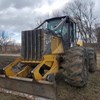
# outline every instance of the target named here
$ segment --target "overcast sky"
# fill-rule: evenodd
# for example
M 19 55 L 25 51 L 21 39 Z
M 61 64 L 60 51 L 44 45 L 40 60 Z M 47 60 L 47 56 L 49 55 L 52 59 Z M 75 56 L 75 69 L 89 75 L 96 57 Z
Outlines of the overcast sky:
M 22 30 L 31 29 L 33 29 L 35 26 L 36 19 L 40 16 L 45 16 L 47 14 L 51 15 L 52 13 L 52 11 L 62 9 L 65 5 L 68 2 L 72 0 L 0 0 L 0 30 L 4 30 L 9 31 L 12 33 L 16 33 L 12 36 L 17 42 L 20 42 L 20 36 L 21 36 L 20 34 Z M 95 12 L 96 16 L 100 17 L 100 0 L 93 0 L 95 3 Z

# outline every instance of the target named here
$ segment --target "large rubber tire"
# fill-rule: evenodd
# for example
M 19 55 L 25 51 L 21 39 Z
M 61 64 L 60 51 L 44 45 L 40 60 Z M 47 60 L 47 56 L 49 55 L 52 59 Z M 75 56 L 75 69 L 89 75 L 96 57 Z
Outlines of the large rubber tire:
M 94 72 L 96 71 L 97 66 L 97 62 L 96 51 L 92 48 L 88 48 L 90 47 L 86 48 L 88 55 L 88 60 L 89 72 L 93 73 Z
M 66 51 L 64 57 L 63 55 L 64 60 L 62 64 L 62 66 L 64 69 L 63 75 L 65 76 L 65 82 L 66 82 L 71 85 L 76 87 L 80 87 L 84 86 L 87 82 L 88 76 L 87 63 L 86 65 L 85 49 L 81 47 L 74 47 Z

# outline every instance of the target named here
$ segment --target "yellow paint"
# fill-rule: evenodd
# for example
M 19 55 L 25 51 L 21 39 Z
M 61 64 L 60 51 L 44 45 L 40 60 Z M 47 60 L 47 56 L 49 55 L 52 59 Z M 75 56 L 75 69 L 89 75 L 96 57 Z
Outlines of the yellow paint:
M 41 61 L 34 61 L 22 60 L 21 63 L 27 64 L 31 64 L 29 63 L 34 64 L 34 63 L 37 64 L 41 63 Z
M 46 78 L 49 74 L 56 74 L 58 71 L 58 66 L 57 55 L 45 55 L 42 62 L 38 65 L 37 65 L 35 69 L 32 70 L 33 75 L 34 73 L 34 78 L 37 80 L 42 80 Z M 50 70 L 48 70 L 45 74 L 44 72 L 42 76 L 39 71 L 40 71 L 40 70 L 43 66 L 44 65 L 48 65 L 49 68 L 50 66 Z M 48 64 L 48 62 L 49 62 L 49 63 Z
M 82 46 L 84 45 L 84 42 L 82 40 L 78 40 L 77 43 L 77 45 Z
M 12 68 L 18 64 L 18 63 L 23 59 L 19 58 L 17 59 L 6 67 L 4 69 L 6 76 L 9 76 L 7 77 L 11 76 L 15 76 L 16 74 L 17 73 L 13 71 Z
M 32 69 L 31 67 L 27 65 L 28 66 L 24 66 L 26 67 L 14 76 L 21 77 L 25 77 L 29 74 Z
M 29 62 L 24 60 L 20 58 L 17 59 L 12 63 L 5 68 L 4 69 L 5 73 L 9 78 L 12 77 L 25 77 L 31 72 L 36 80 L 42 80 L 46 78 L 49 74 L 56 74 L 58 72 L 58 68 L 59 64 L 58 66 L 58 60 L 57 62 L 58 56 L 56 55 L 44 55 L 43 59 L 39 62 L 38 60 L 38 64 L 37 61 L 29 61 Z M 15 72 L 11 69 L 19 63 L 21 63 L 26 64 L 23 68 L 23 69 L 18 72 Z M 43 66 L 44 65 L 48 66 L 48 68 L 51 68 L 44 73 L 43 74 L 42 76 L 39 71 L 40 71 L 40 70 Z M 33 69 L 31 66 L 27 65 L 28 64 L 26 63 L 35 64 L 37 63 L 37 66 Z
M 59 54 L 64 53 L 63 44 L 62 43 L 62 39 L 59 37 L 52 36 L 51 39 L 51 46 L 52 54 Z

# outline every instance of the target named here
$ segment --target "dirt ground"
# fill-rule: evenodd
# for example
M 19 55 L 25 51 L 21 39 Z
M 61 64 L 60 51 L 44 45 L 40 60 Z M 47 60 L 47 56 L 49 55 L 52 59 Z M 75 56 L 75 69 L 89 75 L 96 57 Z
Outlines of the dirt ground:
M 28 99 L 24 98 L 18 96 L 14 96 L 10 94 L 8 94 L 0 93 L 0 100 L 26 100 Z
M 88 83 L 85 87 L 81 88 L 78 88 L 72 87 L 69 85 L 64 83 L 63 81 L 59 82 L 58 87 L 58 89 L 59 93 L 58 91 L 59 100 L 100 100 L 100 54 L 98 54 L 97 59 L 97 68 L 96 72 L 91 74 L 90 72 L 89 74 Z M 24 98 L 16 96 L 9 94 L 0 93 L 0 100 L 26 100 L 28 99 Z M 0 56 L 0 67 L 4 67 L 5 66 L 15 59 L 15 58 L 14 56 L 10 57 L 6 57 Z
M 82 88 L 78 88 L 72 87 L 68 85 L 63 82 L 60 82 L 59 85 L 58 90 L 60 90 L 59 93 L 59 100 L 100 100 L 100 54 L 98 54 L 97 59 L 97 69 L 95 73 L 89 73 L 88 81 L 87 85 Z

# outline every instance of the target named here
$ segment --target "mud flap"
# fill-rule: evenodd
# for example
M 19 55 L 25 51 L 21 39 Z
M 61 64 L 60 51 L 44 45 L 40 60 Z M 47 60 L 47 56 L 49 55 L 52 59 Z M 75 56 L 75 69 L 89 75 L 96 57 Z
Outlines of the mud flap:
M 0 88 L 2 88 L 18 92 L 29 94 L 31 95 L 40 97 L 52 100 L 57 100 L 57 97 L 56 92 L 57 94 L 56 89 L 56 84 L 54 83 L 49 82 L 45 81 L 41 81 L 37 82 L 32 80 L 33 79 L 24 78 L 20 78 L 16 77 L 8 78 L 4 76 L 0 76 Z

